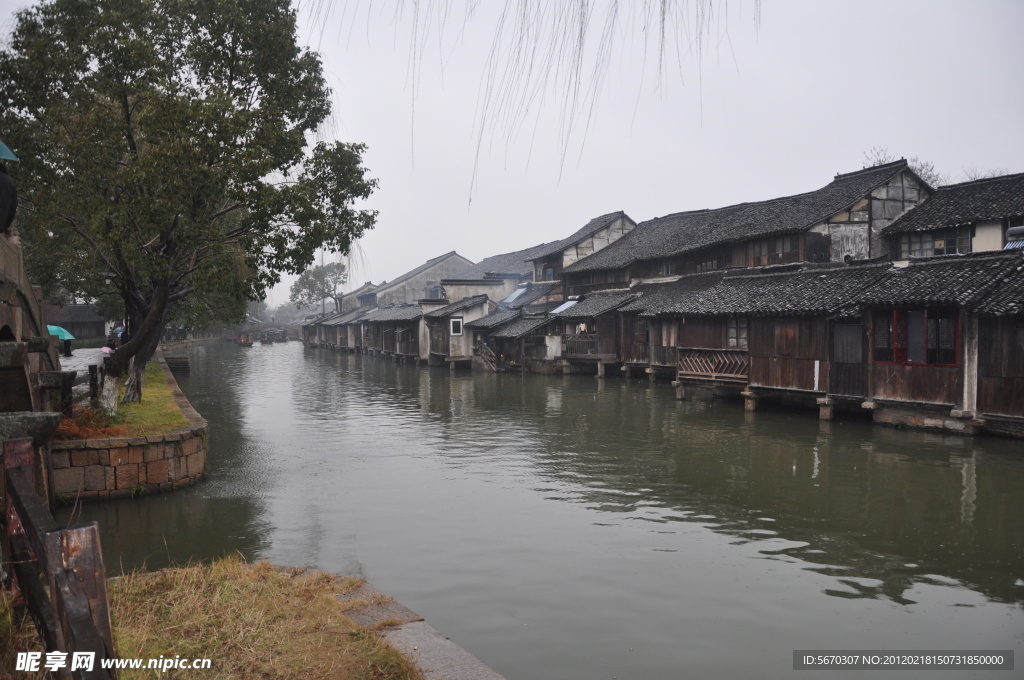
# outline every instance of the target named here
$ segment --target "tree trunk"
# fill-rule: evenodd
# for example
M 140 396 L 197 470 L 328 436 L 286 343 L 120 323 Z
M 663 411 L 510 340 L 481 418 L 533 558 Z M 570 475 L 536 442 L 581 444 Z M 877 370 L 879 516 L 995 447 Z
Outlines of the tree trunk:
M 133 358 L 125 395 L 121 403 L 139 402 L 142 400 L 143 382 L 146 365 L 153 356 L 159 344 L 164 324 L 163 317 L 160 323 L 151 333 L 141 348 Z
M 109 376 L 107 369 L 111 361 L 108 360 L 104 362 L 104 367 L 100 375 L 100 406 L 109 413 L 115 413 L 117 409 L 120 380 L 116 377 Z
M 167 281 L 160 281 L 157 286 L 148 306 L 134 305 L 126 298 L 125 302 L 129 317 L 129 341 L 117 349 L 107 362 L 103 384 L 103 406 L 110 411 L 116 411 L 118 389 L 122 377 L 131 365 L 135 375 L 122 403 L 139 402 L 143 393 L 141 380 L 146 364 L 155 352 L 164 326 L 168 309 L 169 286 Z

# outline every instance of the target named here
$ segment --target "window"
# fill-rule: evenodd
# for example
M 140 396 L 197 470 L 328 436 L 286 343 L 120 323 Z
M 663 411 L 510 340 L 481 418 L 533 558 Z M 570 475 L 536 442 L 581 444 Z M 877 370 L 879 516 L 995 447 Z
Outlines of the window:
M 655 262 L 651 272 L 652 276 L 674 276 L 677 272 L 677 264 L 675 260 L 660 260 Z
M 746 317 L 729 317 L 727 327 L 727 347 L 732 348 L 748 348 L 747 329 L 747 321 Z
M 957 313 L 952 310 L 927 310 L 897 310 L 876 312 L 873 318 L 874 362 L 881 363 L 944 365 L 957 365 Z
M 754 266 L 776 264 L 794 261 L 798 258 L 799 244 L 799 238 L 792 236 L 785 236 L 756 241 L 753 245 Z
M 905 259 L 911 257 L 927 257 L 941 255 L 962 254 L 971 253 L 971 227 L 961 227 L 939 230 L 932 232 L 920 232 L 904 234 L 900 237 L 900 258 Z
M 450 336 L 463 336 L 463 317 L 453 317 L 449 319 L 450 325 Z

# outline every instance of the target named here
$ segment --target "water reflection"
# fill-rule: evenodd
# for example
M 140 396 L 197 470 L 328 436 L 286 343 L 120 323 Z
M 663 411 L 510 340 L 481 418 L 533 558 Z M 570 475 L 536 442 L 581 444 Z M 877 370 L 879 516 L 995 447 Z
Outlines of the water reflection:
M 741 405 L 706 398 L 677 402 L 668 384 L 607 378 L 449 372 L 315 350 L 294 343 L 241 349 L 213 344 L 189 351 L 194 369 L 182 388 L 211 424 L 210 480 L 192 490 L 159 498 L 88 506 L 83 513 L 102 522 L 108 564 L 204 559 L 228 551 L 369 577 L 511 677 L 604 677 L 620 650 L 609 640 L 629 640 L 652 655 L 625 665 L 635 677 L 673 677 L 682 657 L 693 672 L 715 669 L 715 651 L 727 642 L 784 648 L 838 648 L 853 635 L 877 635 L 876 649 L 896 635 L 910 649 L 963 627 L 962 648 L 1000 646 L 991 634 L 1020 619 L 1024 593 L 1024 463 L 1019 442 L 916 433 L 779 411 L 744 412 Z M 681 643 L 671 632 L 688 623 L 681 613 L 701 622 Z M 739 675 L 763 672 L 758 659 L 736 660 Z M 918 610 L 941 607 L 944 616 L 921 619 Z M 835 614 L 857 606 L 857 619 Z M 964 607 L 985 618 L 962 619 Z M 608 610 L 630 625 L 606 620 Z M 988 611 L 994 602 L 1011 608 Z

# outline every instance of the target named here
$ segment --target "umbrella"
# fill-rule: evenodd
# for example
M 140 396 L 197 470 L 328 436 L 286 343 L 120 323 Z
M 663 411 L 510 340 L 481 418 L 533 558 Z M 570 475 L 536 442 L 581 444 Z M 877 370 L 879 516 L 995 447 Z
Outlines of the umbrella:
M 124 327 L 120 326 L 115 328 L 112 331 L 112 333 L 117 334 L 119 334 L 125 330 Z
M 20 160 L 1 140 L 0 142 L 0 160 L 8 160 L 16 162 Z
M 61 340 L 75 340 L 74 336 L 69 332 L 63 328 L 58 326 L 52 325 L 47 325 L 47 328 L 50 335 L 56 335 Z

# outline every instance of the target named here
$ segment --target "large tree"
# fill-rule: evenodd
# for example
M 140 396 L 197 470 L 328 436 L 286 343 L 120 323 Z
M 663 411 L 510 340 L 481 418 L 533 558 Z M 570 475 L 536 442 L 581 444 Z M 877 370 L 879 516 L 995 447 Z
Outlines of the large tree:
M 348 277 L 347 268 L 344 263 L 334 262 L 312 267 L 303 272 L 290 288 L 290 301 L 296 304 L 296 308 L 311 307 L 319 304 L 323 312 L 323 303 L 326 298 L 333 298 L 337 307 L 339 297 L 338 292 L 339 287 L 345 283 Z
M 139 398 L 141 386 L 132 385 L 154 352 L 170 309 L 190 296 L 210 292 L 257 300 L 282 272 L 298 273 L 309 267 L 318 248 L 344 253 L 359 235 L 374 224 L 375 213 L 355 207 L 376 185 L 361 164 L 362 145 L 341 143 L 309 145 L 309 138 L 330 113 L 329 94 L 318 55 L 297 45 L 295 17 L 288 0 L 50 0 L 19 13 L 7 46 L 0 52 L 0 130 L 23 161 L 18 178 L 24 207 L 18 225 L 26 241 L 27 259 L 41 281 L 86 295 L 115 291 L 123 298 L 131 340 L 114 354 L 107 376 L 121 377 L 135 359 L 128 399 Z

